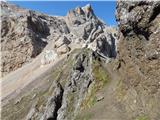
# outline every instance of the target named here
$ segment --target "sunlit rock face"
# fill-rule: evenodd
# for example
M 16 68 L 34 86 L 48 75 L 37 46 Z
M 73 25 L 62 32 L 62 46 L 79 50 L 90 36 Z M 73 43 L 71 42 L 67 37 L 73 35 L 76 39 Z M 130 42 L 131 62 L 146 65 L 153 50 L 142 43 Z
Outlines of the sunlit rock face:
M 117 34 L 116 29 L 112 28 L 110 30 L 108 26 L 107 26 L 95 15 L 93 10 L 90 4 L 87 5 L 83 7 L 78 7 L 75 9 L 68 12 L 66 17 L 66 21 L 69 27 L 70 31 L 71 32 L 75 34 L 76 36 L 81 38 L 83 42 L 83 46 L 91 49 L 98 52 L 100 54 L 105 58 L 109 58 L 114 57 L 116 56 L 115 49 L 117 38 L 116 37 L 114 34 Z
M 6 3 L 2 2 L 1 6 L 2 8 L 2 13 L 1 17 L 2 23 L 1 34 L 2 32 L 1 44 L 2 60 L 1 64 L 2 68 L 1 70 L 2 74 L 6 74 L 17 69 L 18 68 L 22 67 L 23 64 L 28 63 L 31 59 L 36 57 L 43 49 L 46 45 L 46 42 L 45 42 L 41 39 L 45 37 L 49 34 L 49 29 L 45 22 L 41 21 L 38 17 L 39 16 L 34 16 L 31 14 L 33 13 L 26 10 L 17 8 L 16 6 L 9 5 Z

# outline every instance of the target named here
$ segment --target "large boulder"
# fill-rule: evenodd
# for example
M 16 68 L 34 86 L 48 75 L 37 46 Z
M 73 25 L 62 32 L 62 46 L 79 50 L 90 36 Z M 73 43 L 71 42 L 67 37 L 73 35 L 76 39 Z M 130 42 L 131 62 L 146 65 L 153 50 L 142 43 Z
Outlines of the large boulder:
M 116 39 L 112 34 L 106 33 L 107 34 L 102 34 L 97 37 L 93 42 L 89 43 L 87 47 L 98 53 L 100 56 L 106 59 L 111 58 L 115 58 L 116 56 L 116 42 L 115 44 Z
M 97 46 L 96 51 L 101 55 L 106 58 L 112 58 L 116 57 L 116 53 L 115 42 L 115 38 L 110 34 L 103 35 L 103 34 L 97 38 L 96 41 Z
M 41 60 L 41 64 L 42 66 L 46 64 L 48 64 L 54 61 L 58 58 L 58 54 L 53 50 L 47 50 L 43 52 Z

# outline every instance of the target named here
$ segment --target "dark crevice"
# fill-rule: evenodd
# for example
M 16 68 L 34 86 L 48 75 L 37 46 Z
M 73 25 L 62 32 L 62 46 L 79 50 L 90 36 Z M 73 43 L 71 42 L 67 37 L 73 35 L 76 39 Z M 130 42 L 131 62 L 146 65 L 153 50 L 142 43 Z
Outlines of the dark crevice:
M 142 1 L 138 2 L 137 6 L 141 6 L 148 5 L 150 4 L 144 0 L 145 1 Z
M 53 113 L 53 117 L 46 119 L 49 120 L 57 120 L 58 112 L 58 111 L 61 107 L 62 106 L 62 102 L 64 90 L 61 85 L 62 84 L 58 83 L 58 87 L 59 87 L 61 91 L 59 95 L 57 97 L 56 95 L 55 102 L 55 106 L 56 104 L 55 109 Z
M 92 52 L 93 59 L 96 60 L 101 61 L 100 56 L 96 51 L 94 52 Z
M 141 28 L 137 26 L 139 25 L 134 25 L 133 28 L 133 34 L 134 32 L 133 36 L 135 34 L 144 36 L 146 40 L 150 40 L 149 39 L 150 34 L 148 30 L 148 26 L 144 27 L 146 28 Z
M 136 4 L 132 6 L 129 7 L 128 10 L 130 13 L 135 7 L 140 6 L 148 5 L 148 2 L 144 1 L 139 1 L 138 4 Z
M 149 40 L 149 37 L 150 35 L 148 31 L 135 30 L 135 32 L 137 35 L 141 35 L 144 36 L 147 41 Z
M 81 72 L 84 72 L 85 68 L 84 69 L 83 63 L 86 57 L 83 53 L 82 55 L 79 56 L 78 55 L 76 59 L 78 59 L 76 62 L 74 68 L 72 69 L 77 70 Z M 79 57 L 80 58 L 78 58 L 78 57 Z
M 149 23 L 152 21 L 159 15 L 160 11 L 160 3 L 158 6 L 154 8 L 151 16 L 149 20 Z

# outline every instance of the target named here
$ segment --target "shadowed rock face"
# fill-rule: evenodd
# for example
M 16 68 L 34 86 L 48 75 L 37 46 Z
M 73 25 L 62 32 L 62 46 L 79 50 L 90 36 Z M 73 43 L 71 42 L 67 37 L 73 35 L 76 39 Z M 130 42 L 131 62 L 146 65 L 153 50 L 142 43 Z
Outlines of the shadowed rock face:
M 1 28 L 2 37 L 1 42 L 2 46 L 1 50 L 2 58 L 1 67 L 2 67 L 1 71 L 3 76 L 7 74 L 20 68 L 27 63 L 32 62 L 33 58 L 36 58 L 49 44 L 53 44 L 54 47 L 47 49 L 53 50 L 58 54 L 62 55 L 68 53 L 73 48 L 69 47 L 75 45 L 81 47 L 82 44 L 86 44 L 86 46 L 93 42 L 93 43 L 97 43 L 99 37 L 103 32 L 103 35 L 110 34 L 110 36 L 106 36 L 104 40 L 107 43 L 111 39 L 116 40 L 116 38 L 111 31 L 107 30 L 107 26 L 97 18 L 90 4 L 83 7 L 77 7 L 76 9 L 69 11 L 65 17 L 58 17 L 48 16 L 44 14 L 29 10 L 20 8 L 14 5 L 9 4 L 1 1 L 2 13 L 1 17 L 2 21 L 2 30 Z M 102 46 L 94 45 L 97 47 L 94 49 L 101 49 L 98 54 L 102 54 L 106 57 L 116 57 L 110 52 L 115 51 L 115 48 L 110 47 L 105 44 L 102 49 L 98 47 L 102 47 Z M 115 42 L 111 43 L 115 45 Z M 48 42 L 52 41 L 52 43 Z M 92 48 L 94 47 L 89 47 Z M 105 47 L 106 46 L 106 50 Z
M 160 23 L 159 25 L 160 19 L 160 2 L 156 1 L 151 1 L 123 2 L 118 1 L 117 4 L 117 8 L 116 15 L 120 32 L 119 37 L 120 41 L 118 49 L 119 52 L 118 57 L 120 67 L 118 68 L 121 74 L 122 83 L 121 87 L 126 93 L 123 98 L 121 102 L 125 107 L 130 119 L 136 118 L 138 116 L 145 116 L 149 119 L 158 120 L 160 117 L 159 113 L 160 109 L 160 105 L 158 101 L 160 93 L 159 89 L 160 87 L 160 75 L 159 77 L 160 69 Z M 132 99 L 136 101 L 131 109 L 129 103 L 131 103 Z M 129 94 L 132 93 L 132 96 Z
M 149 29 L 149 28 L 152 24 L 153 21 L 158 18 L 159 14 L 160 4 L 159 2 L 149 1 L 138 1 L 136 2 L 119 2 L 117 5 L 117 13 L 116 15 L 119 26 L 119 28 L 125 36 L 126 35 L 139 34 L 144 36 L 147 39 L 149 39 L 150 34 L 154 31 Z
M 6 74 L 20 67 L 24 64 L 30 61 L 31 59 L 36 57 L 43 49 L 46 45 L 46 44 L 48 44 L 41 39 L 47 36 L 45 35 L 48 34 L 49 34 L 49 30 L 47 26 L 46 26 L 44 22 L 38 20 L 37 16 L 31 19 L 27 19 L 32 16 L 26 12 L 22 15 L 22 14 L 18 17 L 13 15 L 17 15 L 17 13 L 11 13 L 11 15 L 7 15 L 6 13 L 3 13 L 1 18 L 2 20 L 2 27 L 1 31 L 2 35 L 1 43 L 2 47 L 1 46 L 2 56 L 2 60 L 1 64 L 2 68 L 2 73 Z M 4 11 L 9 7 L 5 8 L 2 3 L 2 11 Z M 33 24 L 40 24 L 36 26 L 38 27 L 33 27 Z M 47 33 L 45 34 L 43 34 L 42 31 L 44 31 Z M 33 20 L 34 18 L 34 22 Z

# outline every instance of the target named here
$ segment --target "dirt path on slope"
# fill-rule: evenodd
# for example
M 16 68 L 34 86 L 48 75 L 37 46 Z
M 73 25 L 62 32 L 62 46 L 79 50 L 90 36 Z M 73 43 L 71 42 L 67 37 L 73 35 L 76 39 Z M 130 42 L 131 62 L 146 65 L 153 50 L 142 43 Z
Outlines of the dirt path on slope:
M 120 80 L 120 79 L 113 69 L 114 68 L 110 65 L 106 65 L 106 69 L 109 74 L 111 78 L 111 82 L 110 80 L 105 87 L 96 94 L 100 94 L 100 95 L 104 96 L 104 99 L 96 103 L 95 104 L 95 105 L 86 111 L 83 111 L 82 114 L 82 118 L 86 118 L 83 120 L 128 120 L 126 116 L 124 110 L 123 112 L 121 106 L 120 106 L 116 103 L 114 95 L 117 85 Z

